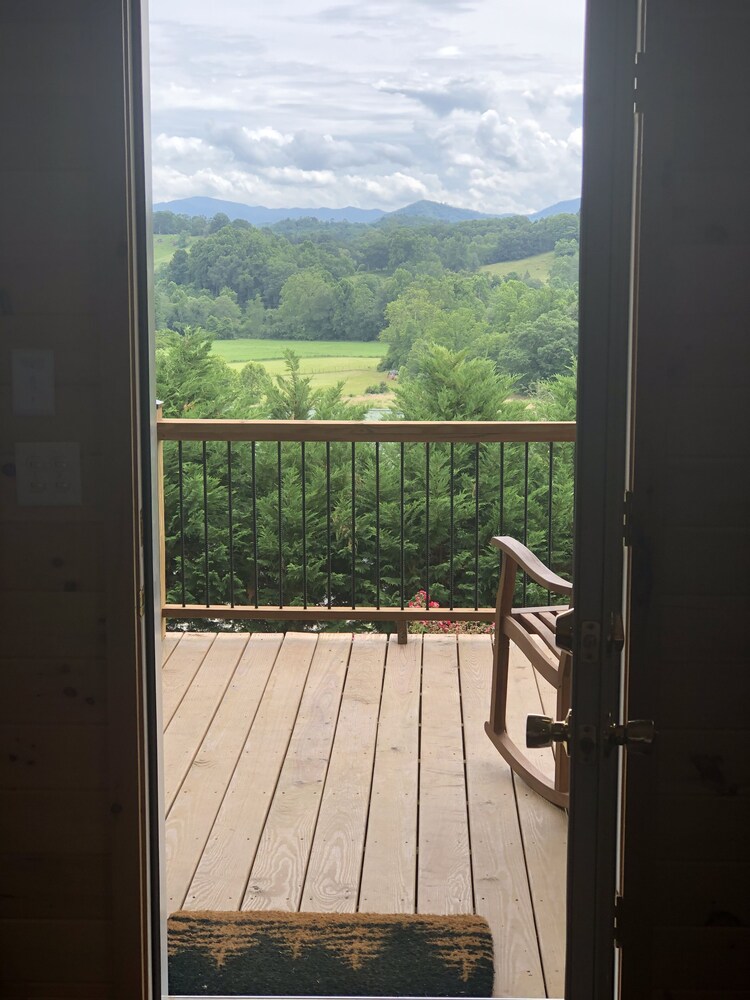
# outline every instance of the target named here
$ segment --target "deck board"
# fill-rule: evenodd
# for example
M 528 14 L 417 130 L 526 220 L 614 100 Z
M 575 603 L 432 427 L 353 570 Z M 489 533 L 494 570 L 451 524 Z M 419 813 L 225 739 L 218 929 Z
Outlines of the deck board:
M 532 903 L 534 909 L 547 994 L 552 997 L 562 997 L 564 992 L 565 934 L 567 827 L 566 813 L 533 792 L 518 775 L 513 777 L 523 839 Z M 508 720 L 509 731 L 520 741 L 524 730 L 526 714 L 543 712 L 543 704 L 529 663 L 516 647 L 512 645 L 510 660 L 513 696 L 509 701 Z M 538 768 L 552 777 L 554 773 L 554 757 L 551 747 L 528 751 L 529 756 Z
M 167 815 L 165 838 L 167 881 L 167 895 L 170 912 L 182 908 L 186 895 L 238 759 L 246 740 L 281 645 L 282 636 L 258 634 L 251 637 L 242 654 L 231 682 L 173 804 Z
M 165 722 L 165 785 L 175 793 L 167 819 L 167 881 L 172 909 L 301 909 L 317 912 L 477 912 L 488 919 L 495 942 L 495 996 L 515 997 L 562 996 L 564 951 L 566 816 L 516 779 L 482 731 L 489 704 L 491 649 L 489 636 L 410 636 L 404 646 L 394 636 L 299 633 L 213 636 L 186 633 L 175 643 L 164 669 L 165 697 L 174 713 Z M 526 660 L 515 650 L 510 715 L 518 733 L 527 713 L 540 711 L 540 693 Z M 547 771 L 552 767 L 551 751 L 540 751 L 539 761 Z
M 216 909 L 239 910 L 289 742 L 317 641 L 313 635 L 288 635 L 277 658 L 253 726 L 250 731 L 188 892 L 184 908 L 193 910 Z
M 313 912 L 356 912 L 357 908 L 370 798 L 385 658 L 386 636 L 362 634 L 354 637 L 339 719 L 304 888 L 301 910 Z
M 165 796 L 166 810 L 170 809 L 225 692 L 248 640 L 248 635 L 228 633 L 218 635 L 203 659 L 194 678 L 167 727 L 164 749 Z
M 351 645 L 351 636 L 342 633 L 319 637 L 299 711 L 273 800 L 263 832 L 241 908 L 245 910 L 299 910 L 302 892 L 338 715 Z
M 416 907 L 416 877 L 419 755 L 419 710 L 422 643 L 419 639 L 399 646 L 395 634 L 389 637 L 379 723 L 359 906 L 361 912 L 388 913 L 413 913 Z
M 488 713 L 492 665 L 492 651 L 484 636 L 461 636 L 458 643 L 467 767 L 467 793 L 469 812 L 476 912 L 487 919 L 497 940 L 503 940 L 504 946 L 495 948 L 495 993 L 501 996 L 544 996 L 544 981 L 531 901 L 519 819 L 515 803 L 515 794 L 510 767 L 499 756 L 482 728 Z
M 473 912 L 473 898 L 458 667 L 456 636 L 425 635 L 423 642 L 422 707 L 420 759 L 420 794 L 417 908 L 420 913 L 456 914 Z

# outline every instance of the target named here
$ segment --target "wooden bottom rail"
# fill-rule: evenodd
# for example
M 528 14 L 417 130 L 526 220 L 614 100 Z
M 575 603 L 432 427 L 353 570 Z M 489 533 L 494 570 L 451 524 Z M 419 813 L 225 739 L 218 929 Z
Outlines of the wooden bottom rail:
M 391 607 L 359 607 L 355 608 L 331 607 L 263 606 L 259 607 L 239 605 L 183 605 L 169 604 L 162 608 L 162 618 L 198 619 L 277 620 L 304 621 L 345 620 L 372 621 L 479 621 L 488 622 L 493 621 L 496 613 L 494 608 L 463 609 L 435 608 L 428 609 Z

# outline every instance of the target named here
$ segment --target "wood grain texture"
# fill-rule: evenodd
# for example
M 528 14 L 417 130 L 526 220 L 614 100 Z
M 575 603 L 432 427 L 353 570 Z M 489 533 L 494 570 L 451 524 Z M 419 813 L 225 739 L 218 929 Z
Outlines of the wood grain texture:
M 289 742 L 317 641 L 314 635 L 288 633 L 276 661 L 253 726 L 246 741 L 186 898 L 184 909 L 239 909 Z
M 180 639 L 178 645 L 163 666 L 161 678 L 163 726 L 168 725 L 216 637 L 213 633 L 204 634 L 184 633 Z
M 302 898 L 301 909 L 312 912 L 356 912 L 357 907 L 370 796 L 387 639 L 382 635 L 354 635 L 344 692 Z
M 543 969 L 548 996 L 559 997 L 564 996 L 566 895 L 567 891 L 567 817 L 564 810 L 551 804 L 530 788 L 517 775 L 513 775 L 531 895 L 538 931 Z M 531 667 L 517 648 L 511 645 L 510 674 L 514 695 L 508 712 L 509 728 L 516 738 L 522 741 L 526 715 L 543 710 Z M 550 775 L 554 774 L 554 758 L 550 748 L 527 751 L 536 766 Z
M 419 710 L 422 642 L 419 636 L 409 636 L 408 643 L 400 645 L 395 635 L 390 635 L 388 643 L 382 698 L 359 905 L 361 912 L 392 913 L 416 912 L 416 867 L 419 755 Z
M 575 422 L 470 421 L 395 421 L 253 420 L 214 420 L 166 419 L 157 423 L 158 440 L 209 441 L 258 441 L 421 442 L 490 442 L 575 441 Z
M 319 637 L 302 699 L 272 805 L 268 815 L 242 903 L 242 909 L 298 910 L 329 762 L 351 647 L 351 634 L 332 634 Z
M 254 719 L 282 641 L 281 634 L 261 634 L 250 637 L 243 651 L 231 681 L 167 816 L 164 840 L 167 877 L 167 904 L 169 912 L 181 909 L 207 839 Z
M 512 778 L 510 768 L 500 757 L 486 735 L 483 726 L 489 702 L 492 667 L 492 651 L 488 636 L 459 636 L 458 644 L 466 759 L 467 794 L 470 826 L 473 878 L 476 912 L 487 919 L 493 932 L 495 971 L 494 996 L 544 996 L 544 983 Z
M 171 806 L 224 694 L 247 642 L 247 635 L 225 633 L 218 635 L 204 658 L 193 682 L 165 731 L 164 744 L 165 803 L 168 811 Z
M 419 852 L 418 861 L 417 905 L 418 913 L 473 913 L 473 900 L 459 682 L 456 638 L 452 636 L 425 635 L 423 641 L 422 702 L 420 762 Z

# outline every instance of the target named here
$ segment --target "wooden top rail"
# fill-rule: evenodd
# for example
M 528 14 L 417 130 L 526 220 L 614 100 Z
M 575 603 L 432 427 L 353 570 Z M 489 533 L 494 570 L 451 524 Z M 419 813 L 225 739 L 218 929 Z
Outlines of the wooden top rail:
M 209 441 L 356 442 L 449 442 L 458 443 L 533 442 L 574 442 L 576 435 L 576 422 L 508 421 L 337 421 L 313 420 L 231 420 L 157 419 L 157 438 L 161 441 Z

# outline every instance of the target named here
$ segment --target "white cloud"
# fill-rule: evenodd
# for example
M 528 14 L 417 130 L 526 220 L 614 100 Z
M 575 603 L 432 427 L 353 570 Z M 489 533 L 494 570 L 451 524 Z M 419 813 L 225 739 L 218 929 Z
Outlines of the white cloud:
M 531 211 L 576 194 L 580 188 L 582 0 L 529 0 L 522 6 L 503 0 L 375 0 L 369 5 L 324 0 L 277 0 L 249 11 L 245 0 L 151 0 L 152 29 L 153 187 L 157 201 L 197 194 L 268 205 L 395 207 L 423 197 L 490 212 Z

